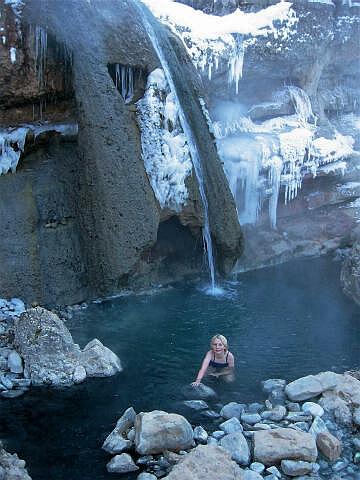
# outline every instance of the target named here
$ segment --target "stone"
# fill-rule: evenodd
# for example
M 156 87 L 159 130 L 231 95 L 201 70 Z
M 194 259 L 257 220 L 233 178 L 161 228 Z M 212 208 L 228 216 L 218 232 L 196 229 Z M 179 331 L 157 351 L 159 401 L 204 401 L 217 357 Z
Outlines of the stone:
M 73 375 L 73 381 L 75 384 L 79 384 L 86 380 L 87 374 L 85 369 L 82 365 L 78 365 L 77 367 L 76 365 Z
M 206 444 L 208 438 L 208 434 L 204 428 L 200 426 L 196 426 L 194 429 L 194 440 L 199 443 Z
M 323 374 L 313 375 L 306 376 L 296 380 L 288 384 L 285 388 L 285 392 L 288 397 L 291 401 L 298 401 L 307 400 L 311 398 L 315 397 L 319 395 L 325 391 L 334 388 L 337 384 L 338 380 L 337 375 L 332 372 L 324 372 Z
M 109 349 L 102 344 L 98 339 L 92 339 L 84 348 L 80 355 L 80 361 L 89 377 L 108 377 L 122 371 L 121 363 L 119 357 Z
M 287 409 L 282 405 L 277 405 L 271 410 L 267 410 L 262 412 L 261 415 L 262 418 L 277 422 L 277 421 L 281 421 L 285 416 L 287 413 Z
M 248 413 L 257 413 L 261 410 L 264 409 L 264 405 L 260 403 L 256 402 L 249 404 L 247 410 Z
M 207 442 L 208 445 L 218 445 L 218 440 L 216 438 L 212 437 L 208 437 Z
M 187 398 L 190 399 L 203 400 L 207 399 L 214 398 L 217 396 L 216 392 L 210 387 L 204 384 L 200 383 L 199 385 L 195 386 L 190 385 L 186 385 L 182 390 L 183 395 Z
M 270 474 L 270 475 L 274 475 L 276 478 L 280 478 L 281 477 L 281 473 L 280 472 L 276 466 L 271 466 L 266 469 L 266 472 Z
M 239 420 L 235 417 L 232 418 L 224 422 L 219 425 L 220 429 L 224 431 L 226 433 L 232 433 L 238 431 L 242 432 L 243 428 Z
M 236 461 L 239 464 L 245 466 L 249 465 L 250 461 L 250 452 L 248 444 L 243 434 L 239 431 L 232 433 L 226 435 L 220 439 L 219 444 L 222 447 L 230 453 L 232 460 Z
M 255 413 L 242 413 L 241 417 L 241 421 L 250 425 L 256 424 L 257 423 L 261 421 L 261 417 L 259 414 Z
M 263 480 L 263 478 L 258 472 L 251 470 L 243 470 L 242 475 L 242 479 L 245 480 Z
M 10 378 L 9 378 L 5 375 L 0 375 L 0 383 L 7 389 L 12 389 L 13 387 L 13 383 Z
M 117 422 L 115 429 L 111 432 L 105 440 L 101 448 L 112 454 L 122 453 L 125 449 L 126 450 L 130 449 L 133 444 L 131 440 L 125 438 L 125 434 L 127 430 L 133 427 L 135 421 L 136 415 L 135 410 L 130 406 L 123 414 Z
M 299 460 L 310 462 L 314 462 L 317 457 L 317 449 L 314 437 L 307 433 L 287 428 L 279 428 L 266 431 L 256 431 L 254 434 L 254 460 L 262 463 L 266 465 L 274 465 L 284 459 Z
M 199 445 L 188 454 L 178 464 L 174 466 L 172 470 L 163 480 L 220 480 L 243 480 L 243 472 L 235 462 L 231 460 L 229 453 L 222 448 L 212 445 L 203 446 Z
M 11 351 L 9 355 L 7 360 L 8 364 L 8 368 L 12 373 L 16 373 L 21 374 L 23 371 L 23 362 L 21 356 L 15 351 Z
M 302 410 L 304 413 L 312 415 L 314 417 L 319 417 L 323 416 L 324 412 L 324 410 L 319 404 L 312 402 L 305 402 L 302 406 Z
M 0 394 L 3 398 L 16 398 L 23 395 L 27 390 L 28 389 L 20 389 L 18 390 L 14 390 L 2 391 Z
M 213 437 L 218 440 L 222 438 L 225 434 L 226 433 L 222 430 L 217 430 L 212 433 L 212 437 Z
M 269 393 L 273 390 L 275 390 L 284 389 L 286 385 L 286 381 L 282 379 L 268 379 L 268 380 L 261 382 L 262 388 L 265 393 Z
M 244 411 L 245 409 L 245 405 L 234 402 L 231 402 L 227 404 L 221 409 L 220 414 L 223 418 L 228 419 L 232 418 L 233 417 L 240 419 L 241 415 Z
M 340 441 L 333 435 L 329 431 L 319 432 L 316 438 L 316 443 L 319 450 L 330 462 L 334 461 L 340 457 L 342 450 L 342 446 Z
M 345 392 L 340 394 L 341 390 L 340 392 L 334 391 L 328 391 L 323 394 L 320 400 L 320 403 L 324 410 L 333 414 L 335 418 L 336 423 L 343 426 L 350 427 L 352 426 L 353 420 L 351 404 L 351 397 L 348 397 Z
M 275 389 L 271 391 L 269 395 L 269 401 L 274 405 L 284 405 L 286 401 L 286 396 L 284 390 L 280 389 Z
M 282 460 L 281 463 L 281 468 L 284 474 L 290 476 L 294 477 L 302 475 L 306 475 L 312 472 L 313 470 L 313 463 L 302 461 L 286 460 Z
M 121 453 L 123 454 L 117 455 L 110 460 L 106 466 L 108 473 L 126 473 L 133 472 L 139 470 L 139 468 L 134 462 L 130 455 L 125 453 Z
M 353 414 L 353 423 L 357 426 L 359 427 L 360 425 L 360 407 L 358 407 L 354 409 Z
M 258 462 L 254 462 L 250 464 L 250 469 L 260 474 L 264 472 L 265 468 L 265 467 L 262 463 Z
M 328 430 L 326 426 L 324 421 L 320 418 L 322 417 L 315 417 L 310 427 L 309 432 L 316 440 L 318 434 L 322 432 L 327 432 Z
M 208 409 L 209 407 L 207 403 L 205 401 L 201 400 L 188 400 L 183 402 L 186 406 L 195 410 L 201 410 Z
M 300 404 L 296 402 L 287 402 L 286 405 L 287 410 L 290 412 L 300 412 L 301 410 Z
M 137 480 L 157 480 L 157 477 L 151 473 L 143 472 L 141 474 L 137 476 Z
M 206 417 L 215 419 L 220 417 L 220 414 L 217 412 L 213 410 L 205 410 L 201 412 L 201 416 L 202 415 Z
M 26 469 L 26 464 L 24 460 L 18 458 L 17 454 L 11 454 L 5 451 L 2 446 L 0 441 L 0 480 L 3 476 L 3 480 L 31 480 Z
M 193 431 L 188 421 L 181 415 L 156 410 L 151 412 L 141 413 L 136 416 L 135 425 L 135 447 L 137 452 L 141 455 L 161 453 L 165 450 L 179 451 L 191 447 L 193 440 Z
M 293 422 L 302 422 L 306 421 L 310 422 L 312 421 L 312 417 L 311 415 L 304 412 L 289 412 L 286 417 L 286 420 Z

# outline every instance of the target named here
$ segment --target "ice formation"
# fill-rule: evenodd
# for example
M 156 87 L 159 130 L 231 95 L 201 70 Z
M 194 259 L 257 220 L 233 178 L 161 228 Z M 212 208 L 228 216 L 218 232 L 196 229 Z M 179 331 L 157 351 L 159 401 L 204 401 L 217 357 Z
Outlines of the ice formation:
M 10 172 L 15 173 L 21 154 L 24 150 L 25 142 L 28 129 L 21 127 L 21 128 L 6 130 L 0 130 L 0 175 Z
M 291 29 L 297 20 L 296 15 L 289 2 L 280 2 L 255 13 L 246 13 L 238 9 L 233 13 L 221 17 L 204 13 L 189 6 L 167 0 L 142 0 L 151 10 L 153 14 L 172 29 L 182 40 L 194 64 L 211 78 L 213 69 L 217 69 L 220 61 L 228 63 L 228 75 L 229 83 L 234 85 L 237 94 L 239 82 L 241 78 L 246 48 L 256 41 L 256 37 L 274 34 L 278 40 L 291 34 Z
M 35 52 L 35 69 L 37 73 L 38 84 L 40 89 L 45 86 L 45 76 L 47 53 L 47 45 L 48 41 L 46 28 L 36 24 L 34 32 Z
M 123 98 L 125 103 L 129 103 L 132 99 L 134 94 L 134 69 L 129 66 L 119 64 L 115 64 L 115 85 L 118 90 Z
M 331 139 L 317 136 L 316 123 L 308 96 L 299 87 L 289 86 L 286 91 L 293 104 L 295 113 L 291 115 L 273 118 L 257 124 L 244 114 L 242 106 L 236 107 L 223 102 L 213 114 L 219 118 L 212 124 L 220 155 L 223 160 L 230 187 L 236 201 L 240 220 L 243 224 L 256 223 L 264 201 L 267 200 L 271 227 L 276 228 L 276 213 L 279 194 L 283 191 L 285 204 L 294 199 L 301 187 L 304 176 L 309 175 L 314 177 L 319 173 L 344 173 L 346 166 L 346 159 L 354 154 L 354 140 L 352 136 L 346 136 L 336 131 Z
M 16 49 L 15 47 L 11 47 L 10 50 L 10 59 L 11 63 L 15 63 L 16 61 Z
M 40 125 L 34 124 L 23 125 L 17 128 L 0 129 L 0 175 L 6 174 L 10 172 L 15 173 L 22 153 L 24 152 L 25 144 L 28 133 L 32 134 L 35 142 L 37 137 L 47 131 L 54 131 L 63 136 L 70 137 L 75 137 L 78 132 L 78 128 L 77 124 L 70 123 L 68 124 L 55 124 L 45 123 Z
M 151 73 L 148 78 L 145 96 L 137 102 L 137 117 L 141 132 L 142 153 L 146 170 L 155 195 L 161 206 L 177 211 L 185 204 L 188 197 L 188 192 L 185 181 L 192 170 L 192 164 L 186 139 L 180 125 L 178 117 L 178 109 L 173 95 L 168 86 L 163 70 L 159 68 Z

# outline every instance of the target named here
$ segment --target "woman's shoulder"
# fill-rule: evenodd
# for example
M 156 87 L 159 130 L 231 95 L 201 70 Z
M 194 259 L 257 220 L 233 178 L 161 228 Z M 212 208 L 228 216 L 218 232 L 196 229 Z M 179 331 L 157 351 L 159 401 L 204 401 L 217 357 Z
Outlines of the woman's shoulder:
M 234 358 L 234 355 L 229 351 L 228 350 L 228 355 L 230 358 Z

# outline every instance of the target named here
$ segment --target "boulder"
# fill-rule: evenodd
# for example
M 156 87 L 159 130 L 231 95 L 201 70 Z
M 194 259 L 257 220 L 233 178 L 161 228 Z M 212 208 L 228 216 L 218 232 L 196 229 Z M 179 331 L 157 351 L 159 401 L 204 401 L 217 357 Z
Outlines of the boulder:
M 322 407 L 316 403 L 312 402 L 305 402 L 302 406 L 302 410 L 303 412 L 311 415 L 314 417 L 319 416 L 317 417 L 321 417 L 324 413 L 324 411 Z
M 183 402 L 186 406 L 195 410 L 204 410 L 209 408 L 208 404 L 205 401 L 201 400 L 188 400 Z
M 319 433 L 325 432 L 329 431 L 328 430 L 325 423 L 321 418 L 322 417 L 315 417 L 312 423 L 308 432 L 316 439 Z
M 227 404 L 221 409 L 220 414 L 223 418 L 228 419 L 235 417 L 236 418 L 240 419 L 241 415 L 244 411 L 245 409 L 245 405 L 234 402 L 231 402 Z
M 80 360 L 85 369 L 88 376 L 91 377 L 108 377 L 122 371 L 121 363 L 120 360 L 116 354 L 106 347 L 97 339 L 94 339 L 86 345 L 81 353 Z
M 220 439 L 219 445 L 229 452 L 232 459 L 241 465 L 247 466 L 250 462 L 250 452 L 248 444 L 243 434 L 239 431 L 225 435 L 225 436 Z
M 7 480 L 32 480 L 25 468 L 26 464 L 24 460 L 18 458 L 17 454 L 11 454 L 5 451 L 0 442 L 0 478 Z M 1 478 L 1 474 L 3 475 Z
M 70 333 L 64 324 L 57 315 L 41 307 L 36 307 L 28 310 L 15 320 L 14 328 L 15 336 L 14 341 L 18 351 L 24 359 L 25 368 L 28 370 L 32 383 L 36 385 L 44 384 L 57 385 L 69 385 L 73 384 L 73 374 L 76 368 L 80 363 L 80 350 L 79 345 L 75 344 Z
M 196 386 L 188 385 L 182 388 L 182 392 L 185 397 L 189 399 L 202 400 L 210 398 L 213 398 L 217 396 L 216 392 L 210 387 L 204 384 L 200 383 L 200 384 Z
M 139 468 L 133 461 L 130 455 L 125 453 L 121 453 L 123 454 L 117 455 L 110 460 L 106 466 L 108 473 L 124 473 L 133 472 L 139 470 Z
M 122 453 L 125 450 L 129 449 L 134 443 L 125 437 L 124 434 L 134 425 L 136 414 L 135 410 L 131 407 L 126 410 L 122 416 L 118 421 L 115 428 L 108 436 L 103 443 L 102 448 L 106 451 L 112 454 Z
M 314 464 L 309 462 L 302 461 L 286 460 L 282 460 L 281 463 L 281 468 L 284 474 L 289 476 L 294 477 L 302 475 L 306 475 L 312 472 L 314 467 Z
M 342 446 L 340 441 L 334 436 L 329 432 L 322 432 L 317 435 L 316 439 L 316 443 L 319 450 L 329 461 L 333 461 L 339 458 L 341 454 L 342 450 Z
M 320 403 L 324 410 L 333 414 L 337 423 L 344 426 L 351 427 L 353 419 L 352 414 L 352 403 L 350 398 L 346 394 L 335 391 L 327 391 L 321 396 Z
M 166 450 L 177 451 L 187 449 L 192 445 L 193 439 L 193 431 L 190 424 L 183 416 L 156 410 L 156 411 L 141 413 L 136 416 L 135 425 L 135 447 L 137 452 L 142 455 L 159 453 Z
M 332 372 L 325 372 L 324 374 L 314 375 L 310 375 L 296 380 L 288 384 L 285 388 L 285 392 L 288 397 L 291 401 L 299 401 L 306 400 L 319 395 L 327 390 L 335 387 L 337 383 L 337 375 Z M 327 375 L 326 377 L 323 375 Z
M 196 426 L 194 429 L 194 439 L 196 442 L 206 444 L 208 438 L 208 434 L 204 428 L 200 426 Z
M 314 462 L 317 457 L 317 449 L 315 439 L 309 434 L 301 431 L 285 428 L 279 428 L 265 431 L 256 431 L 254 434 L 254 460 L 262 463 L 266 465 L 274 465 L 284 459 L 295 460 L 301 460 L 309 462 Z
M 244 480 L 243 472 L 235 462 L 231 460 L 229 453 L 217 446 L 211 445 L 202 446 L 200 444 L 182 459 L 163 480 L 220 480 Z
M 238 431 L 242 432 L 243 428 L 239 420 L 235 417 L 232 418 L 224 422 L 219 425 L 220 429 L 224 431 L 226 433 L 232 433 Z
M 241 417 L 241 421 L 248 424 L 252 425 L 257 423 L 261 421 L 261 416 L 257 413 L 242 413 Z
M 7 359 L 8 364 L 8 368 L 12 373 L 21 374 L 23 371 L 23 365 L 21 356 L 15 351 L 11 351 L 8 356 L 8 361 Z
M 268 379 L 268 380 L 261 382 L 263 390 L 265 393 L 269 393 L 274 390 L 283 389 L 284 389 L 286 385 L 286 381 L 282 379 Z
M 271 410 L 262 411 L 261 416 L 264 420 L 265 419 L 277 422 L 283 420 L 283 419 L 287 413 L 287 412 L 286 408 L 282 405 L 278 405 Z

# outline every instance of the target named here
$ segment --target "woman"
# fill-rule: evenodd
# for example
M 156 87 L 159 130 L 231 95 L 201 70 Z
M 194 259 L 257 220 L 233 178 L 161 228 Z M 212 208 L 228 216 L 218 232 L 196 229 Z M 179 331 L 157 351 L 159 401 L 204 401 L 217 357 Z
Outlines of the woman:
M 210 345 L 211 349 L 206 354 L 204 358 L 200 369 L 195 380 L 191 385 L 194 386 L 198 386 L 205 375 L 205 374 L 217 377 L 224 376 L 224 380 L 231 381 L 234 379 L 233 371 L 234 367 L 234 356 L 228 349 L 228 343 L 226 337 L 220 334 L 216 334 L 211 340 Z

